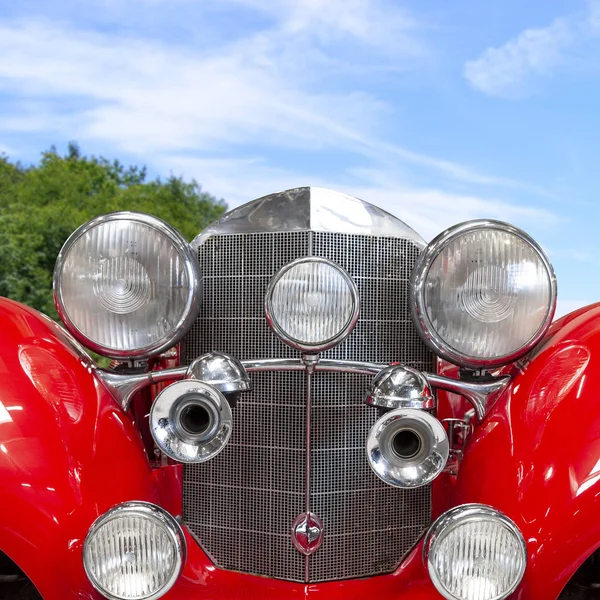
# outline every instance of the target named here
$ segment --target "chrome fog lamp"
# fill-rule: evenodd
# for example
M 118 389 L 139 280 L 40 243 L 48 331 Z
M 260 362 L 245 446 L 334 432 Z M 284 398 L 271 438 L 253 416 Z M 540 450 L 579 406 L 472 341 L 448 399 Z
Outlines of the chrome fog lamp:
M 189 379 L 195 379 L 211 385 L 213 387 L 224 394 L 235 394 L 248 391 L 252 388 L 250 379 L 243 365 L 238 359 L 222 353 L 216 352 L 209 352 L 195 359 L 188 368 L 186 377 Z
M 190 246 L 178 232 L 156 217 L 134 212 L 119 212 L 96 218 L 76 230 L 65 243 L 58 257 L 54 273 L 54 292 L 57 309 L 67 328 L 79 341 L 97 353 L 117 359 L 139 359 L 164 351 L 175 344 L 184 336 L 196 317 L 199 309 L 200 279 L 199 267 Z
M 267 290 L 265 300 L 265 310 L 267 321 L 276 334 L 287 344 L 304 352 L 319 352 L 337 345 L 347 337 L 357 323 L 359 312 L 359 299 L 357 287 L 353 280 L 341 267 L 326 259 L 314 257 L 306 257 L 294 261 L 284 266 L 272 279 Z
M 401 488 L 416 488 L 429 483 L 441 473 L 447 461 L 449 452 L 449 442 L 443 426 L 435 417 L 421 410 L 408 408 L 392 410 L 383 415 L 373 426 L 368 436 L 366 448 L 368 461 L 374 473 L 388 485 Z
M 210 460 L 222 451 L 228 442 L 232 429 L 232 414 L 230 405 L 221 392 L 204 382 L 188 379 L 169 384 L 156 398 L 150 411 L 150 431 L 157 445 L 164 454 L 179 462 L 188 463 L 204 462 Z
M 435 399 L 431 387 L 423 374 L 415 369 L 401 365 L 393 365 L 380 371 L 373 380 L 367 394 L 366 404 L 388 409 L 406 408 L 425 409 L 431 409 L 435 407 Z
M 99 517 L 92 525 L 84 542 L 83 553 L 83 565 L 88 578 L 96 590 L 111 600 L 152 600 L 162 597 L 173 586 L 179 575 L 185 559 L 186 547 L 184 535 L 176 519 L 159 506 L 143 502 L 126 502 L 115 507 Z
M 443 597 L 449 600 L 503 600 L 513 593 L 522 579 L 526 568 L 527 552 L 524 538 L 516 525 L 507 517 L 489 506 L 477 504 L 470 504 L 457 507 L 443 514 L 431 527 L 424 541 L 424 555 L 432 582 Z
M 554 271 L 546 255 L 537 243 L 521 230 L 502 222 L 482 220 L 463 223 L 447 230 L 431 242 L 419 258 L 411 276 L 410 295 L 413 320 L 424 340 L 434 352 L 453 363 L 473 369 L 499 366 L 514 361 L 530 350 L 541 338 L 548 329 L 555 311 L 557 292 Z

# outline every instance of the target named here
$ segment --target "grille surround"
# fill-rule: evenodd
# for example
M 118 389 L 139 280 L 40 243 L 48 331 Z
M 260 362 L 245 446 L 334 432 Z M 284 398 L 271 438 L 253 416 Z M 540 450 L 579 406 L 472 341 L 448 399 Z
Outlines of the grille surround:
M 287 373 L 257 373 L 252 376 L 254 390 L 242 396 L 234 410 L 233 434 L 230 443 L 214 461 L 184 467 L 184 521 L 216 565 L 222 568 L 289 580 L 314 582 L 371 576 L 393 571 L 431 522 L 430 486 L 406 491 L 384 485 L 370 470 L 364 449 L 369 429 L 379 417 L 377 410 L 363 404 L 370 377 L 345 373 L 314 373 L 312 377 L 309 419 L 304 372 Z M 344 268 L 358 285 L 362 311 L 355 329 L 343 343 L 321 354 L 324 358 L 378 362 L 398 361 L 422 370 L 434 370 L 435 359 L 419 337 L 410 318 L 408 303 L 408 279 L 421 247 L 409 239 L 314 231 L 295 231 L 213 235 L 198 247 L 198 257 L 204 277 L 204 301 L 198 319 L 186 339 L 184 359 L 187 364 L 206 351 L 222 351 L 242 360 L 299 357 L 299 352 L 285 345 L 268 327 L 263 312 L 264 294 L 273 275 L 284 265 L 299 257 L 316 256 L 327 258 Z M 310 508 L 324 523 L 323 545 L 315 554 L 305 558 L 292 546 L 291 527 L 297 516 Z M 306 495 L 307 422 L 310 426 L 310 494 Z

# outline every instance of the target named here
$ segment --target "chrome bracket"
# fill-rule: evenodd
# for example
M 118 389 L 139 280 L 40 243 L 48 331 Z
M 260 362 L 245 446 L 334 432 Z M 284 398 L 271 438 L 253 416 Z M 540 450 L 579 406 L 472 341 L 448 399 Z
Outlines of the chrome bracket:
M 250 360 L 240 361 L 248 373 L 255 372 L 272 371 L 343 372 L 368 375 L 375 375 L 391 365 L 385 364 L 343 360 L 321 359 L 312 355 L 306 355 L 301 358 Z M 93 363 L 88 366 L 109 390 L 117 400 L 124 410 L 128 409 L 132 397 L 143 388 L 156 383 L 177 381 L 188 377 L 188 367 L 180 367 L 137 374 L 124 374 L 102 369 Z M 501 376 L 489 382 L 467 382 L 431 373 L 422 373 L 432 387 L 461 395 L 471 403 L 479 423 L 483 420 L 489 408 L 505 389 L 511 380 L 511 376 Z
M 457 475 L 464 453 L 465 447 L 473 429 L 472 425 L 461 419 L 451 418 L 441 420 L 441 422 L 447 434 L 449 445 L 450 446 L 448 460 L 443 472 L 453 475 Z

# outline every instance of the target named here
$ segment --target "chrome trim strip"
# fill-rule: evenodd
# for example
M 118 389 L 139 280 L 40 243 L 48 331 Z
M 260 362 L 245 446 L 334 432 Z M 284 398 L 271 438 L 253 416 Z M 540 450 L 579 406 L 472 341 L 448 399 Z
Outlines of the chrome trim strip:
M 227 213 L 206 228 L 192 241 L 191 246 L 195 250 L 209 238 L 215 235 L 291 231 L 315 231 L 367 235 L 382 237 L 403 238 L 411 240 L 421 249 L 426 245 L 422 237 L 415 231 L 398 218 L 372 204 L 346 194 L 319 187 L 299 187 L 271 194 L 252 201 Z
M 87 348 L 101 355 L 122 360 L 147 358 L 161 353 L 177 344 L 186 334 L 196 319 L 200 309 L 202 277 L 198 263 L 190 246 L 182 235 L 174 228 L 159 218 L 147 214 L 130 211 L 121 211 L 108 214 L 95 218 L 76 229 L 65 242 L 58 255 L 53 275 L 53 288 L 55 304 L 60 318 L 70 333 Z M 64 304 L 61 287 L 62 266 L 72 247 L 82 236 L 95 227 L 115 220 L 130 221 L 142 223 L 154 229 L 164 236 L 172 243 L 184 264 L 190 287 L 184 312 L 170 334 L 146 346 L 132 350 L 119 350 L 108 348 L 90 340 L 81 332 L 70 318 Z
M 310 496 L 310 480 L 311 458 L 311 423 L 312 401 L 312 370 L 307 369 L 305 375 L 306 397 L 305 424 L 305 443 L 306 447 L 305 458 L 305 510 L 307 517 L 311 514 Z M 307 553 L 305 557 L 305 583 L 310 583 L 310 557 Z
M 83 544 L 83 553 L 82 561 L 86 575 L 95 590 L 110 600 L 122 600 L 121 596 L 114 596 L 100 586 L 89 571 L 86 559 L 86 548 L 91 538 L 103 524 L 120 516 L 129 513 L 158 521 L 166 530 L 174 546 L 179 562 L 170 577 L 162 588 L 154 594 L 144 597 L 144 600 L 156 600 L 161 597 L 171 589 L 179 577 L 187 556 L 187 547 L 184 533 L 180 524 L 168 511 L 157 505 L 142 501 L 130 501 L 114 506 L 96 519 L 89 529 Z
M 442 514 L 432 525 L 424 538 L 423 549 L 423 562 L 427 566 L 429 574 L 438 592 L 448 600 L 463 600 L 447 591 L 441 583 L 430 559 L 431 550 L 440 534 L 449 529 L 457 528 L 462 522 L 489 520 L 497 520 L 513 534 L 518 541 L 523 557 L 523 568 L 520 576 L 507 592 L 501 596 L 496 596 L 497 600 L 503 600 L 515 591 L 524 576 L 527 564 L 527 549 L 524 537 L 517 525 L 508 517 L 491 506 L 480 504 L 465 504 L 453 508 Z
M 544 251 L 538 243 L 526 233 L 518 228 L 504 222 L 493 220 L 472 220 L 451 227 L 432 240 L 418 258 L 411 275 L 409 289 L 409 300 L 412 318 L 417 330 L 428 347 L 439 356 L 455 364 L 474 369 L 489 368 L 508 364 L 523 356 L 539 342 L 551 324 L 555 312 L 557 299 L 557 282 L 553 267 Z M 455 239 L 468 232 L 488 229 L 493 229 L 507 232 L 523 240 L 536 252 L 546 269 L 550 287 L 550 301 L 547 314 L 538 331 L 524 346 L 509 354 L 501 357 L 485 359 L 467 356 L 457 351 L 447 344 L 438 334 L 425 309 L 425 287 L 429 271 L 434 261 L 442 250 Z
M 183 379 L 188 376 L 188 367 L 181 367 L 132 375 L 116 373 L 102 369 L 94 365 L 91 369 L 109 390 L 124 410 L 128 410 L 131 399 L 135 393 L 152 384 Z M 247 372 L 276 371 L 304 371 L 309 369 L 325 372 L 342 372 L 369 375 L 376 375 L 390 365 L 367 362 L 321 359 L 315 364 L 308 364 L 301 359 L 285 358 L 287 359 L 272 359 L 240 361 Z M 483 420 L 489 407 L 503 392 L 511 380 L 511 376 L 502 376 L 485 383 L 475 383 L 462 381 L 431 373 L 422 373 L 432 387 L 461 395 L 473 405 L 479 422 Z
M 320 257 L 308 256 L 293 261 L 283 266 L 273 277 L 269 283 L 265 294 L 264 305 L 265 317 L 268 325 L 279 338 L 291 347 L 304 352 L 321 352 L 339 344 L 347 338 L 354 328 L 358 320 L 360 311 L 360 302 L 358 290 L 355 282 L 344 269 L 332 261 Z M 288 335 L 274 318 L 272 308 L 272 297 L 277 285 L 286 271 L 296 266 L 307 262 L 325 264 L 338 271 L 346 282 L 354 305 L 352 314 L 341 330 L 331 338 L 315 343 L 303 342 Z

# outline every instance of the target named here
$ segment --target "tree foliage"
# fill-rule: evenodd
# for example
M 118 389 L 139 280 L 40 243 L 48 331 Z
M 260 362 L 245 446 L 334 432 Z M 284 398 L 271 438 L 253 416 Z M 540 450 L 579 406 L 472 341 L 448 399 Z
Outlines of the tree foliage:
M 172 176 L 165 180 L 147 181 L 146 168 L 126 167 L 116 161 L 82 155 L 77 145 L 70 144 L 67 154 L 61 157 L 54 148 L 43 154 L 39 165 L 27 166 L 12 162 L 5 156 L 0 156 L 0 296 L 5 296 L 27 304 L 53 317 L 57 317 L 52 296 L 52 279 L 55 259 L 64 242 L 75 229 L 92 218 L 112 211 L 129 210 L 143 212 L 157 216 L 174 226 L 189 240 L 224 212 L 226 204 L 202 190 L 196 181 L 186 182 L 180 177 Z

